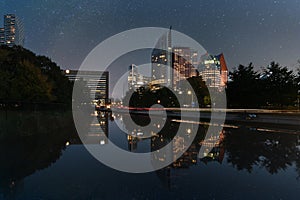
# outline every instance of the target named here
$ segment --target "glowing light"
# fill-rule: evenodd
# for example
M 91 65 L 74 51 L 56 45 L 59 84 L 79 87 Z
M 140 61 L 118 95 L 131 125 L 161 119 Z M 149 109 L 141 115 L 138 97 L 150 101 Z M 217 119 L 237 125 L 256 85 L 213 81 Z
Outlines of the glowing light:
M 105 143 L 104 139 L 103 141 L 102 139 L 100 142 L 100 145 L 104 145 Z

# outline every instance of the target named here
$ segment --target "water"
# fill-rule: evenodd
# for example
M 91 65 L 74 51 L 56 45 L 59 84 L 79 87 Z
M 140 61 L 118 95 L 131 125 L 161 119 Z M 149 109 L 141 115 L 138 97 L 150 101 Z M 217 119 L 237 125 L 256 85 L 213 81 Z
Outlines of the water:
M 223 129 L 217 138 L 221 143 L 217 146 L 203 158 L 199 159 L 197 154 L 201 146 L 210 145 L 202 143 L 208 125 L 201 125 L 196 138 L 186 154 L 171 165 L 155 172 L 140 174 L 133 174 L 116 171 L 102 164 L 89 154 L 78 138 L 73 123 L 71 113 L 65 112 L 17 112 L 1 113 L 0 146 L 0 199 L 298 199 L 300 194 L 300 138 L 293 126 L 288 130 L 280 130 L 276 128 L 261 129 L 257 130 L 255 126 L 248 127 L 237 124 Z M 128 116 L 116 115 L 114 119 L 110 116 L 105 116 L 98 120 L 103 129 L 98 134 L 98 145 L 106 143 L 104 135 L 121 148 L 137 152 L 147 152 L 156 148 L 160 145 L 158 141 L 144 140 L 128 140 L 128 136 L 120 130 L 116 122 L 125 121 Z M 165 138 L 171 138 L 175 135 L 168 134 L 170 130 L 164 130 Z M 168 126 L 176 129 L 176 122 L 170 120 Z M 90 134 L 96 129 L 90 129 L 86 132 Z

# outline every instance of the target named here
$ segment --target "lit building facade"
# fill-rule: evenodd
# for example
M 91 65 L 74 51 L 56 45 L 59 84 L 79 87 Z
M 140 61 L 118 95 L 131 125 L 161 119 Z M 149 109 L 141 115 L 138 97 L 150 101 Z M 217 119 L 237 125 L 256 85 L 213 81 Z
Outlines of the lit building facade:
M 14 14 L 6 14 L 8 15 L 4 15 L 4 27 L 1 32 L 1 29 L 0 32 L 0 43 L 3 44 L 7 45 L 11 47 L 15 45 L 25 46 L 24 45 L 24 29 L 22 21 Z
M 135 65 L 133 64 L 129 66 L 128 83 L 128 89 L 131 90 L 136 90 L 141 87 L 149 84 L 152 78 L 144 76 L 138 72 L 138 67 Z
M 5 44 L 5 39 L 4 28 L 0 28 L 0 45 L 5 45 L 6 43 Z
M 109 72 L 107 71 L 102 72 L 96 71 L 87 71 L 69 70 L 65 70 L 64 73 L 67 78 L 71 81 L 76 81 L 81 79 L 86 82 L 88 89 L 89 87 L 90 94 L 92 99 L 105 101 L 105 103 L 109 103 Z M 99 77 L 99 74 L 101 74 L 101 77 Z
M 208 87 L 217 89 L 219 90 L 223 90 L 226 86 L 228 79 L 228 69 L 225 60 L 224 55 L 222 54 L 215 56 L 206 54 L 202 59 L 201 63 L 199 67 L 199 74 L 203 79 Z
M 180 89 L 180 81 L 181 81 L 194 76 L 198 76 L 197 65 L 198 67 L 198 55 L 197 51 L 190 49 L 192 48 L 184 47 L 175 47 L 173 48 L 172 69 L 173 67 L 172 77 L 173 87 L 175 90 Z
M 172 45 L 171 34 L 171 27 L 170 30 L 166 33 L 161 36 L 157 42 L 155 46 L 155 48 L 152 52 L 151 57 L 152 68 L 151 83 L 154 84 L 158 84 L 164 86 L 171 86 L 172 84 L 172 75 L 171 71 L 172 57 L 172 50 L 171 43 Z

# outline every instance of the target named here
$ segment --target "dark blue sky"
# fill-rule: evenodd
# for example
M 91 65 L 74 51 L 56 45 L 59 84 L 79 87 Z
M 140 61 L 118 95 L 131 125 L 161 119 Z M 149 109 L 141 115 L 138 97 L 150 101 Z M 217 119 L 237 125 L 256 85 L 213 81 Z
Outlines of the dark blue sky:
M 209 53 L 216 54 L 223 52 L 231 69 L 241 63 L 246 65 L 251 61 L 258 67 L 265 66 L 274 60 L 283 65 L 296 66 L 300 55 L 300 1 L 296 0 L 277 1 L 271 0 L 188 0 L 183 1 L 173 0 L 148 1 L 144 0 L 92 0 L 88 1 L 76 0 L 63 1 L 59 0 L 4 0 L 0 6 L 0 14 L 15 13 L 23 19 L 26 33 L 26 42 L 25 46 L 38 54 L 47 55 L 64 68 L 78 68 L 85 57 L 99 42 L 119 32 L 138 27 L 154 26 L 168 28 L 171 24 L 174 29 L 189 35 L 200 43 Z

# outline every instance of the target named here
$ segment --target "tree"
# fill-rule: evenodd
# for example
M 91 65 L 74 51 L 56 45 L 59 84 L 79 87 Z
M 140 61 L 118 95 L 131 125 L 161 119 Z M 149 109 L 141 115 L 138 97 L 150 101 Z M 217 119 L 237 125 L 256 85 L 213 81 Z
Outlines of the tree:
M 227 85 L 227 95 L 229 107 L 253 108 L 260 106 L 262 101 L 260 87 L 260 82 L 259 78 L 260 74 L 254 70 L 252 63 L 250 63 L 247 67 L 240 65 L 239 64 L 238 69 L 234 69 L 234 71 L 229 73 L 229 76 L 231 80 Z
M 206 99 L 210 97 L 210 95 L 208 89 L 206 85 L 201 76 L 196 76 L 198 77 L 191 77 L 187 79 L 187 80 L 191 86 L 195 93 L 197 97 L 199 107 L 204 107 L 210 104 L 210 100 Z
M 3 45 L 0 48 L 0 85 L 1 89 L 0 94 L 0 99 L 3 101 L 19 101 L 42 102 L 50 102 L 71 103 L 72 83 L 61 73 L 61 69 L 53 62 L 49 58 L 42 56 L 37 56 L 32 52 L 19 46 L 10 47 Z
M 274 107 L 280 107 L 284 106 L 293 105 L 297 98 L 297 88 L 295 85 L 295 75 L 294 75 L 292 70 L 290 70 L 286 67 L 281 67 L 278 63 L 272 62 L 271 63 L 264 71 L 263 76 L 263 86 L 264 86 L 263 90 L 266 97 L 266 102 L 270 105 Z

